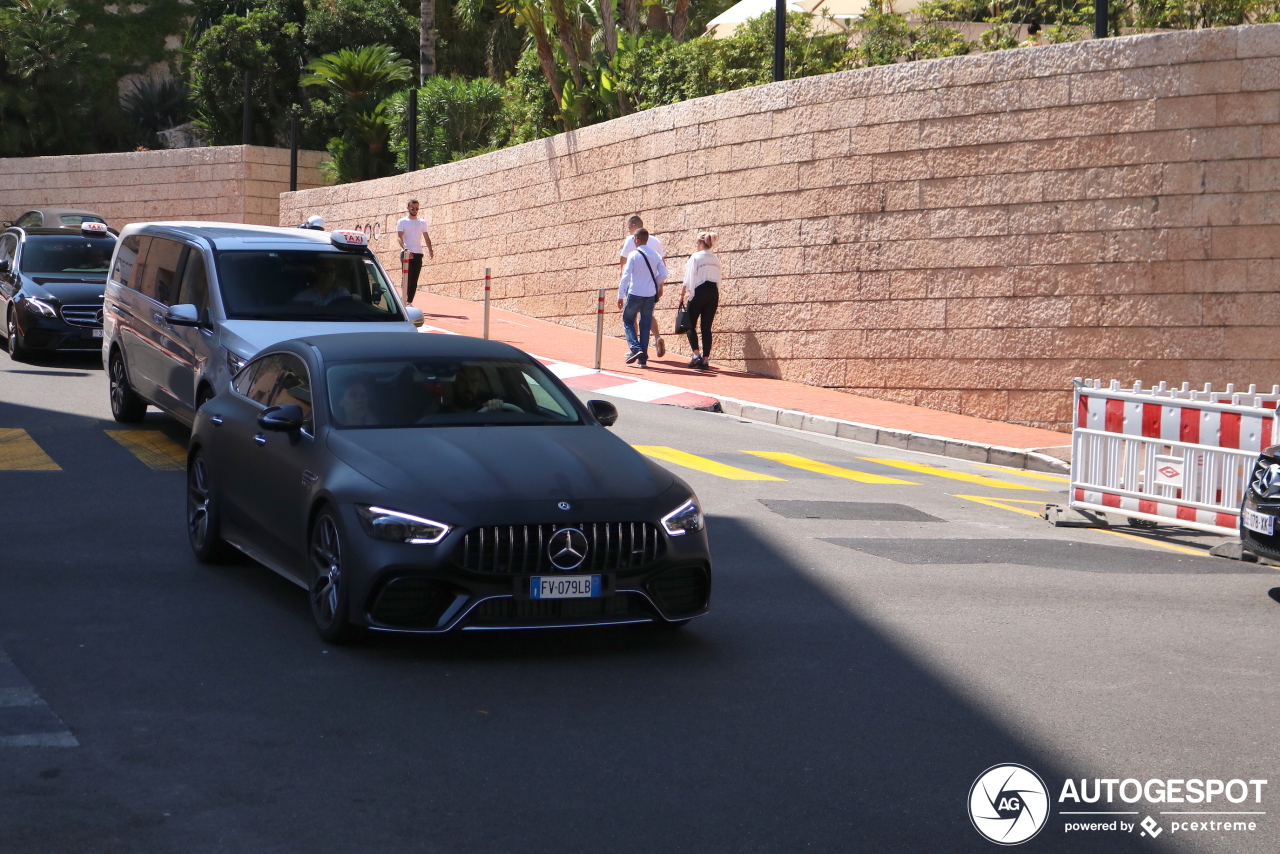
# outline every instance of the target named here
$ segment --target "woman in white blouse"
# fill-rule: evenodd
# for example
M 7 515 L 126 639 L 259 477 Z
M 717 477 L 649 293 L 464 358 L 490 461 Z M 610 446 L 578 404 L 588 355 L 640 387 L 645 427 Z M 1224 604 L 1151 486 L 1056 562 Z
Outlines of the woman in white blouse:
M 713 232 L 701 232 L 697 237 L 695 253 L 691 255 L 686 264 L 683 283 L 689 324 L 688 337 L 693 357 L 688 367 L 706 370 L 710 368 L 708 361 L 712 345 L 711 328 L 718 305 L 719 297 L 718 286 L 722 279 L 719 259 L 712 250 L 718 235 Z M 701 323 L 702 347 L 699 346 L 698 327 Z

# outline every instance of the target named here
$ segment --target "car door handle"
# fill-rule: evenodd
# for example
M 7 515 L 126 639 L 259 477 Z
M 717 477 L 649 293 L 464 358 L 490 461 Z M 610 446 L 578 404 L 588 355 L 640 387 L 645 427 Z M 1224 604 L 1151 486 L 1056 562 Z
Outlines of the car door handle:
M 211 423 L 218 426 L 224 423 L 223 417 L 219 415 L 213 415 L 210 419 Z
M 258 434 L 254 436 L 253 440 L 256 444 L 260 445 L 265 445 L 267 440 L 265 438 L 262 434 Z

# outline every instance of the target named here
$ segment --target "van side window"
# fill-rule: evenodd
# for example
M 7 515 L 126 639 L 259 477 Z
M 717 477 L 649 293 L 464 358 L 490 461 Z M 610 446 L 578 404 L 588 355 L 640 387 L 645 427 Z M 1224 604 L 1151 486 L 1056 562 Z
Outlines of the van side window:
M 198 316 L 203 313 L 204 309 L 208 306 L 208 284 L 203 254 L 199 249 L 191 248 L 183 274 L 181 286 L 178 296 L 174 304 L 191 304 L 196 307 Z
M 110 278 L 126 286 L 136 288 L 135 282 L 139 282 L 144 271 L 145 260 L 151 241 L 151 237 L 135 234 L 127 237 L 121 241 L 111 273 Z
M 162 238 L 153 238 L 146 260 L 146 271 L 138 278 L 138 290 L 147 296 L 165 305 L 173 305 L 178 289 L 178 272 L 183 253 L 186 248 L 182 243 Z

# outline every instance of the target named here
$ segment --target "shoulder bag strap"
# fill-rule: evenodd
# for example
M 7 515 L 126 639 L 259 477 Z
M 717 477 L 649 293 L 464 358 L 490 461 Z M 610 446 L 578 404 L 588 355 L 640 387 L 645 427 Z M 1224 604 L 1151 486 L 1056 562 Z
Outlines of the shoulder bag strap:
M 637 247 L 637 251 L 645 262 L 646 266 L 649 270 L 656 289 L 658 287 L 658 283 L 650 262 L 648 260 L 644 253 Z

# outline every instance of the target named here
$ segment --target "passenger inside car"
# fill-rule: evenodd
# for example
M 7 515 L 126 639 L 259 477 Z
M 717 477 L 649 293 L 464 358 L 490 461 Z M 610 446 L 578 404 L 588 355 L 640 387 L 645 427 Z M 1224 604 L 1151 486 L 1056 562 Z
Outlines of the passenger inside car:
M 335 416 L 344 426 L 377 426 L 380 422 L 372 407 L 370 381 L 363 379 L 357 379 L 348 385 L 335 402 Z

